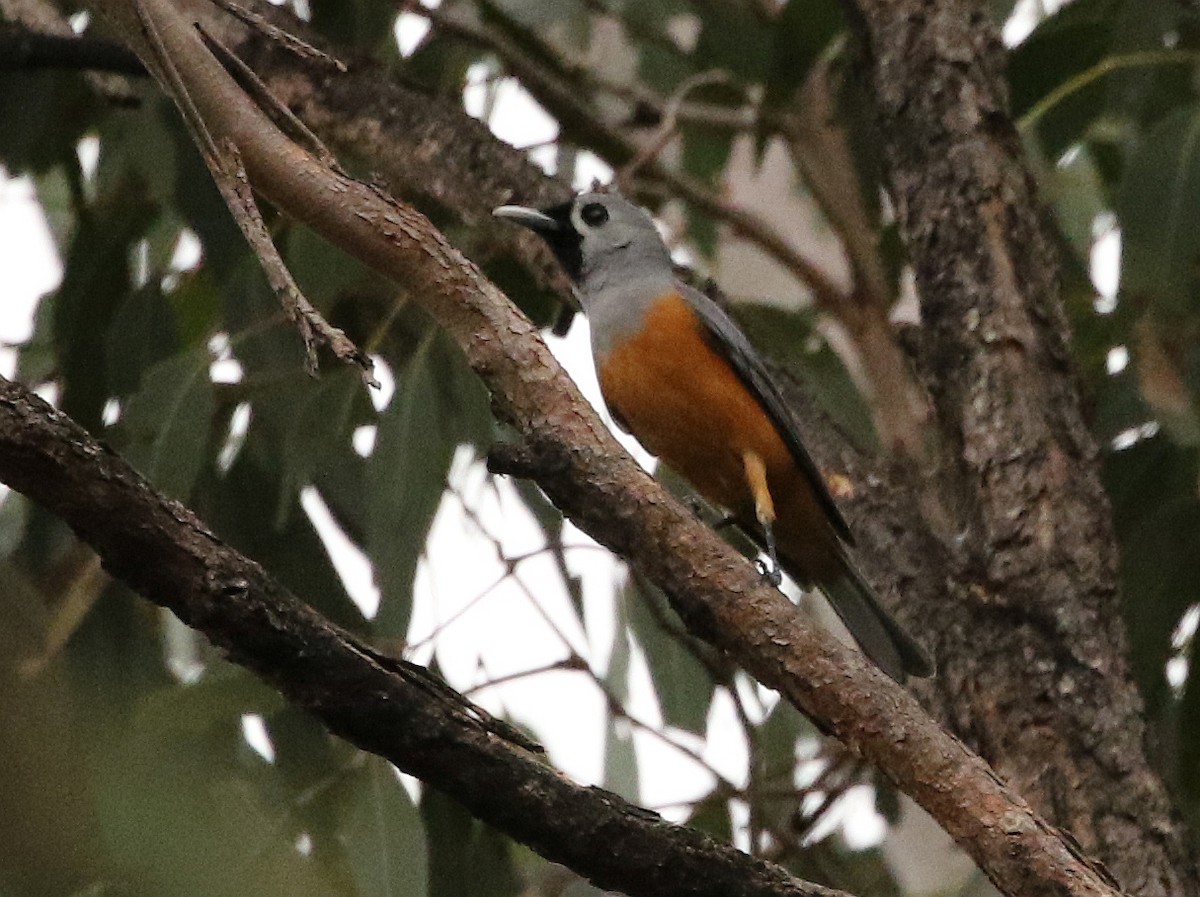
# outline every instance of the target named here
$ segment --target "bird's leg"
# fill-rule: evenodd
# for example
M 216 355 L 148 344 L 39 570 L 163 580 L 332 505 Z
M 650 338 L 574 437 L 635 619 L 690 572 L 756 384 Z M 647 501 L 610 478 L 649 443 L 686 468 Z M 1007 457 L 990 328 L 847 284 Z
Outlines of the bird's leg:
M 760 456 L 752 451 L 745 451 L 743 455 L 743 464 L 747 482 L 754 500 L 756 518 L 762 529 L 770 565 L 760 565 L 760 570 L 771 586 L 777 586 L 782 582 L 782 577 L 772 525 L 776 518 L 775 510 L 768 486 L 765 464 Z

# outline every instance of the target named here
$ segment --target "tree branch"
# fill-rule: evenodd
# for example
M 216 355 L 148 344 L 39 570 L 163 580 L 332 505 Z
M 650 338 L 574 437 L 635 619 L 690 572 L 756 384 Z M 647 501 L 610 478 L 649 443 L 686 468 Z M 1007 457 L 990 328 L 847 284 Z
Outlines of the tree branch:
M 125 461 L 90 437 L 81 427 L 17 384 L 0 378 L 0 479 L 65 520 L 99 554 L 106 569 L 152 601 L 166 607 L 342 737 L 454 797 L 480 819 L 604 887 L 633 895 L 684 893 L 704 897 L 847 897 L 842 893 L 791 878 L 786 871 L 628 803 L 609 791 L 575 784 L 498 730 L 486 714 L 421 668 L 382 657 L 290 594 L 255 563 L 221 542 L 188 508 L 154 491 Z
M 147 74 L 140 60 L 123 45 L 111 40 L 89 36 L 61 35 L 33 31 L 18 24 L 0 22 L 0 71 L 32 70 L 41 68 L 98 70 L 128 75 L 143 76 Z
M 621 450 L 545 348 L 532 324 L 419 214 L 370 188 L 322 165 L 290 142 L 239 90 L 168 0 L 141 0 L 142 13 L 154 19 L 159 38 L 215 140 L 229 139 L 239 150 L 253 186 L 264 195 L 370 266 L 406 285 L 460 346 L 472 367 L 490 388 L 498 414 L 518 431 L 539 472 L 538 482 L 554 502 L 586 531 L 622 555 L 666 593 L 691 629 L 724 649 L 763 683 L 776 689 L 854 751 L 871 760 L 936 817 L 1006 894 L 1111 895 L 1114 890 L 1061 833 L 1043 821 L 977 757 L 930 719 L 912 697 L 853 651 L 803 623 L 783 595 L 765 586 L 754 567 L 674 500 Z M 130 0 L 93 0 L 91 7 L 110 16 L 118 30 L 150 67 L 158 68 Z

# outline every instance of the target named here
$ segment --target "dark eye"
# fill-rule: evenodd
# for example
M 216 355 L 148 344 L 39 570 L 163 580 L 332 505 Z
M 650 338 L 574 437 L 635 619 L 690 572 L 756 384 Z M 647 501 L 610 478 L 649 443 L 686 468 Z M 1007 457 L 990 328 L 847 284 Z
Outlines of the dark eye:
M 597 227 L 608 221 L 609 217 L 609 212 L 601 203 L 590 203 L 583 206 L 580 212 L 580 215 L 583 222 L 592 227 Z

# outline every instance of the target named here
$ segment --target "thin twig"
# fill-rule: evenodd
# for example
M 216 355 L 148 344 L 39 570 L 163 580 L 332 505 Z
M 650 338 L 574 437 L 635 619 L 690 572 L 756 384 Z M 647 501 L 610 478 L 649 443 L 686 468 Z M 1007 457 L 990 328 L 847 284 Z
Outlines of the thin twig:
M 213 3 L 264 36 L 304 59 L 329 66 L 341 73 L 348 71 L 348 67 L 338 59 L 304 41 L 297 36 L 268 22 L 263 16 L 250 10 L 231 0 L 209 0 Z
M 341 171 L 338 161 L 318 137 L 289 109 L 274 96 L 253 70 L 202 25 L 197 23 L 196 28 L 206 45 L 227 71 L 265 114 L 286 134 L 330 168 Z M 229 0 L 211 0 L 223 5 Z
M 678 129 L 678 118 L 680 106 L 691 92 L 705 86 L 730 83 L 732 79 L 728 73 L 722 70 L 715 69 L 707 71 L 695 73 L 684 80 L 676 89 L 665 105 L 659 127 L 653 136 L 642 148 L 617 174 L 616 181 L 622 187 L 631 180 L 638 171 L 651 161 L 656 160 L 675 136 Z

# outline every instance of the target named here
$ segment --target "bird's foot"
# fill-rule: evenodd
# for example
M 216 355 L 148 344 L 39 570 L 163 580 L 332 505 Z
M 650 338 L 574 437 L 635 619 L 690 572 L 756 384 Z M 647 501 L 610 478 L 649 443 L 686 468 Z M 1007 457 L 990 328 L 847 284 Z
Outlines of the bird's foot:
M 776 588 L 780 586 L 782 582 L 782 574 L 777 562 L 761 559 L 757 559 L 755 563 L 756 568 L 765 581 L 771 586 Z

